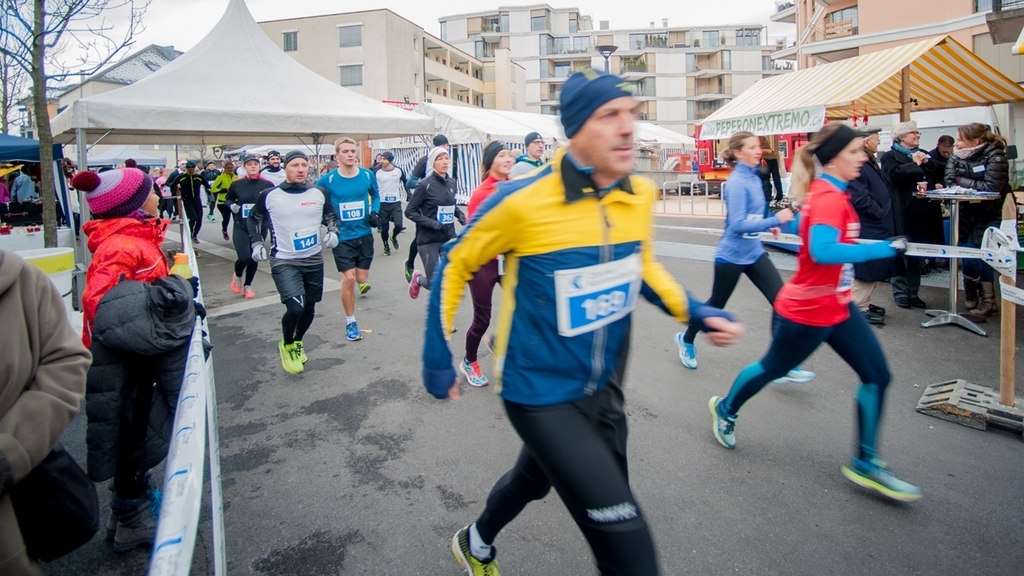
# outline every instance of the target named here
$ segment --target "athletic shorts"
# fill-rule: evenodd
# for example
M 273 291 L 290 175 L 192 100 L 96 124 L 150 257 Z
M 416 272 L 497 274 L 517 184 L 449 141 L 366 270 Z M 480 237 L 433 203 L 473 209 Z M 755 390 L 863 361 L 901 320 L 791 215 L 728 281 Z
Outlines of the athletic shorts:
M 317 264 L 312 265 L 304 263 L 300 265 L 292 264 L 282 261 L 277 261 L 271 265 L 271 273 L 282 303 L 294 297 L 305 296 L 306 302 L 313 303 L 321 301 L 323 293 L 324 267 L 322 261 Z
M 341 241 L 332 251 L 338 272 L 344 272 L 356 268 L 365 270 L 369 270 L 374 254 L 374 239 L 372 233 L 359 238 Z

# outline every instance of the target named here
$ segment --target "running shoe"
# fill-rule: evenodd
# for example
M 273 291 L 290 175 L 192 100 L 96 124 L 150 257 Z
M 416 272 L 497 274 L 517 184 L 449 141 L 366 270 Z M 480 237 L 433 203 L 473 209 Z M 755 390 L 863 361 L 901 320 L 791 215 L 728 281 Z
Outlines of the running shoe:
M 407 283 L 411 282 L 411 279 L 414 271 L 413 268 L 406 266 L 404 272 Z
M 713 430 L 716 438 L 720 444 L 729 449 L 733 449 L 736 443 L 734 433 L 734 428 L 736 421 L 735 415 L 731 417 L 724 414 L 720 406 L 724 399 L 714 395 L 710 400 L 708 405 L 713 419 Z
M 295 348 L 295 344 L 285 344 L 282 339 L 279 343 L 279 350 L 284 370 L 291 374 L 298 374 L 303 372 L 304 368 Z
M 216 220 L 212 214 L 208 214 L 207 217 L 206 217 L 208 221 L 213 222 Z
M 368 283 L 359 283 L 358 286 L 358 290 L 361 295 L 365 295 L 371 289 L 371 285 Z
M 800 384 L 811 382 L 816 377 L 816 373 L 797 367 L 788 372 L 787 375 L 772 381 L 776 384 L 785 384 L 789 383 Z
M 300 360 L 304 365 L 308 360 L 307 354 L 305 354 L 303 342 L 299 341 L 295 341 L 293 344 Z
M 239 277 L 233 277 L 230 286 L 231 292 L 235 294 L 242 294 L 242 279 Z
M 247 299 L 253 299 L 256 297 L 256 293 L 254 291 L 251 287 L 252 286 L 244 286 L 243 290 L 244 292 L 244 298 Z
M 386 246 L 383 249 L 383 255 L 385 256 L 389 256 L 391 255 L 391 251 L 390 247 Z
M 901 480 L 878 458 L 867 461 L 852 457 L 850 464 L 841 467 L 842 473 L 851 481 L 865 488 L 874 490 L 889 498 L 904 502 L 916 501 L 922 497 L 921 491 L 918 487 Z
M 397 238 L 397 233 L 393 233 L 390 237 L 390 238 L 395 250 L 398 250 L 400 247 L 399 242 Z
M 198 245 L 202 243 L 198 237 L 194 237 L 192 240 L 193 244 Z
M 225 230 L 223 233 L 222 231 L 222 236 L 225 241 L 230 241 L 230 237 L 229 235 Z
M 348 341 L 357 341 L 362 339 L 361 333 L 356 322 L 355 321 L 347 323 L 346 328 L 346 333 Z
M 479 363 L 475 361 L 471 362 L 464 358 L 463 362 L 460 365 L 461 372 L 465 375 L 470 386 L 479 388 L 488 386 L 489 383 L 487 378 L 482 373 Z
M 675 341 L 677 345 L 679 358 L 683 366 L 690 369 L 697 369 L 697 364 L 695 344 L 684 342 L 684 332 L 680 332 L 675 335 Z
M 412 272 L 408 291 L 409 291 L 409 296 L 413 299 L 417 299 L 419 295 L 421 287 L 419 283 L 419 278 L 424 275 L 419 271 L 417 270 Z
M 499 567 L 496 557 L 496 549 L 492 544 L 492 550 L 491 559 L 486 562 L 481 561 L 472 555 L 469 544 L 469 525 L 461 529 L 452 537 L 451 550 L 456 560 L 469 576 L 500 576 Z

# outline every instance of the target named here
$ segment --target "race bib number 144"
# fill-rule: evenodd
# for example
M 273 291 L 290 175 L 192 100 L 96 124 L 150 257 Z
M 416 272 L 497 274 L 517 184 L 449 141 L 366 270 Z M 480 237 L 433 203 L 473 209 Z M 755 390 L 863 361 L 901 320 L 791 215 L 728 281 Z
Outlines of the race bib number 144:
M 555 285 L 558 327 L 560 336 L 570 337 L 591 332 L 625 317 L 634 309 L 640 289 L 642 262 L 639 253 L 626 258 L 606 263 L 580 268 L 555 272 Z

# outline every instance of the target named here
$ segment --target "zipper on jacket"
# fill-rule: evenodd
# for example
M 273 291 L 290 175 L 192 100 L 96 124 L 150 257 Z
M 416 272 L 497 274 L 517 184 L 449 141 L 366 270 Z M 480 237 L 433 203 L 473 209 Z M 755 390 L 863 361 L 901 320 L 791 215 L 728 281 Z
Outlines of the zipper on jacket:
M 607 336 L 607 326 L 603 326 L 595 331 L 592 349 L 592 373 L 585 390 L 586 395 L 594 395 L 599 380 L 604 370 L 604 362 L 603 357 L 605 352 Z M 611 261 L 613 252 L 610 240 L 610 224 L 608 220 L 606 207 L 601 198 L 597 198 L 602 228 L 602 245 L 600 249 L 599 263 L 603 264 Z

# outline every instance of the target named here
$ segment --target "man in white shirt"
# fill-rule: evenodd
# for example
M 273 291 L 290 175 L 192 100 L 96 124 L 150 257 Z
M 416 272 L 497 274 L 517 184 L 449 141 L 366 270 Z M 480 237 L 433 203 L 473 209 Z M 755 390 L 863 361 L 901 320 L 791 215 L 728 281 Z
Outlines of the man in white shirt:
M 396 236 L 404 230 L 402 199 L 407 189 L 407 179 L 403 170 L 393 164 L 394 156 L 391 152 L 385 151 L 378 156 L 379 166 L 375 173 L 380 196 L 380 219 L 378 228 L 383 244 L 383 254 L 388 257 L 391 253 L 391 248 L 389 244 L 389 238 L 395 249 L 399 249 L 399 243 Z M 394 231 L 389 236 L 390 226 L 394 222 Z

